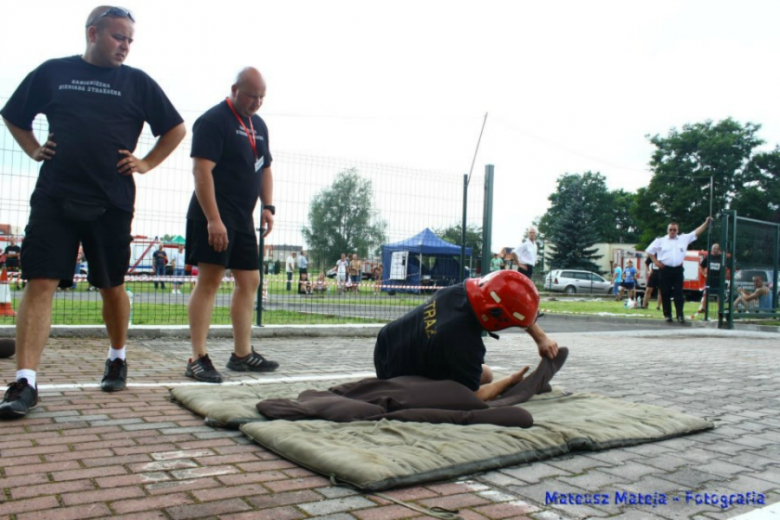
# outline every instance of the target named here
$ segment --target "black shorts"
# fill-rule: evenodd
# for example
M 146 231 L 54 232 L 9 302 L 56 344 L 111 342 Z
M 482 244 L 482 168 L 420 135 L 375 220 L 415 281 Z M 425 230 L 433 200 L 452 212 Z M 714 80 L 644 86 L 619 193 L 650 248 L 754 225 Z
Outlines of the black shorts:
M 188 219 L 186 233 L 186 262 L 191 265 L 197 265 L 201 263 L 219 265 L 227 269 L 246 270 L 259 270 L 259 258 L 257 238 L 255 232 L 245 232 L 227 228 L 228 240 L 228 247 L 226 251 L 218 252 L 208 243 L 208 229 L 206 221 Z
M 659 286 L 659 279 L 658 270 L 652 270 L 647 280 L 647 288 L 655 288 Z
M 92 221 L 67 220 L 64 216 L 60 199 L 35 193 L 31 199 L 31 211 L 21 251 L 22 277 L 29 280 L 39 278 L 60 280 L 59 287 L 72 287 L 79 245 L 81 243 L 88 265 L 88 282 L 93 286 L 104 289 L 122 285 L 129 266 L 131 235 L 132 213 L 112 207 L 108 208 L 102 216 Z

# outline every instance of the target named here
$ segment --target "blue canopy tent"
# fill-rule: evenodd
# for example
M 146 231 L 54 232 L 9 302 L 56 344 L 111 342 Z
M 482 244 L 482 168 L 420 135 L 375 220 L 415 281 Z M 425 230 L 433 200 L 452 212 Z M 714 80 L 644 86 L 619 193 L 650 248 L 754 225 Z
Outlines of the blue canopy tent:
M 422 285 L 448 286 L 459 282 L 460 265 L 458 258 L 461 251 L 461 247 L 441 239 L 428 227 L 419 233 L 402 241 L 382 246 L 383 280 L 383 291 L 397 290 L 395 291 L 419 293 Z M 407 252 L 404 278 L 400 279 L 399 272 L 393 272 L 393 253 Z M 434 257 L 434 262 L 432 268 L 424 257 Z M 466 248 L 465 252 L 466 256 L 471 256 L 471 248 Z M 404 267 L 397 264 L 401 271 Z M 400 286 L 394 290 L 393 286 Z

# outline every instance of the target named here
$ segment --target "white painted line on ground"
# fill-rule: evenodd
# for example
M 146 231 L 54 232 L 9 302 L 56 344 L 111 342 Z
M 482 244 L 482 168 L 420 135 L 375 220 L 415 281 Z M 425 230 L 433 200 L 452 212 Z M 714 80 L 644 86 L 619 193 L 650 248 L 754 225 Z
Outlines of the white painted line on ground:
M 757 520 L 780 519 L 780 501 L 760 509 L 756 509 L 752 511 L 732 518 L 731 520 Z
M 308 381 L 315 381 L 337 379 L 357 379 L 377 376 L 374 372 L 358 372 L 356 373 L 344 373 L 304 376 L 290 376 L 262 379 L 252 379 L 224 381 L 220 386 L 262 385 L 265 384 L 303 382 Z M 192 382 L 148 383 L 131 383 L 126 386 L 129 388 L 166 388 L 196 386 L 214 386 L 214 383 L 192 381 Z M 43 384 L 38 386 L 39 391 L 52 390 L 63 390 L 87 388 L 99 388 L 99 383 L 75 383 L 73 384 L 53 384 L 47 385 Z

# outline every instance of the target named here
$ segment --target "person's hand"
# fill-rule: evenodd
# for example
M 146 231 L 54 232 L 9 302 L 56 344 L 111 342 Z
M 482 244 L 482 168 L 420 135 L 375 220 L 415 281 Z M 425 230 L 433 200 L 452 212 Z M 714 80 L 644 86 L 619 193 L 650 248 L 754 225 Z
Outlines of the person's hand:
M 665 266 L 660 261 L 656 260 L 652 262 L 654 263 L 654 264 L 657 268 L 661 269 Z
M 537 345 L 540 357 L 545 357 L 549 359 L 553 359 L 557 356 L 558 352 L 558 346 L 557 342 L 551 339 L 545 335 L 537 341 Z
M 123 175 L 131 175 L 135 173 L 144 174 L 151 170 L 150 166 L 145 160 L 136 158 L 129 150 L 119 150 L 119 154 L 126 156 L 118 162 L 117 165 L 119 173 Z
M 274 222 L 274 216 L 270 210 L 264 209 L 261 213 L 261 229 L 265 229 L 261 237 L 266 237 L 272 231 Z
M 49 133 L 47 141 L 41 146 L 33 151 L 31 158 L 36 161 L 39 162 L 46 160 L 50 160 L 55 154 L 55 149 L 57 145 L 54 139 L 54 133 Z
M 228 247 L 228 242 L 227 229 L 220 219 L 213 221 L 209 221 L 207 226 L 208 232 L 208 242 L 210 246 L 212 246 L 215 251 L 220 252 L 226 251 Z

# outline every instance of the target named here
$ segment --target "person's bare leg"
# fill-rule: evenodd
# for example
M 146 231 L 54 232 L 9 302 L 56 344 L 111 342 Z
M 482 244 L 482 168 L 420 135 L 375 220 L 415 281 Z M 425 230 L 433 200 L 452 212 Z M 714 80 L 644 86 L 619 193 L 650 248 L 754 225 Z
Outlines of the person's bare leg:
M 193 359 L 197 359 L 207 354 L 206 344 L 215 298 L 225 272 L 225 267 L 214 264 L 198 263 L 197 283 L 191 293 L 188 309 L 188 316 L 191 336 Z
M 234 350 L 236 356 L 242 358 L 251 354 L 251 332 L 254 314 L 254 304 L 260 282 L 259 271 L 255 270 L 232 270 L 235 281 L 235 287 L 231 303 L 231 318 L 234 334 Z
M 649 302 L 652 298 L 653 288 L 651 287 L 647 287 L 646 290 L 645 298 L 643 302 L 643 308 L 646 309 L 648 308 Z
M 487 364 L 482 364 L 482 372 L 480 380 L 480 386 L 493 382 L 493 373 L 491 368 Z
M 52 317 L 52 300 L 60 280 L 44 279 L 32 279 L 28 281 L 20 302 L 16 320 L 16 345 L 17 369 L 24 369 L 37 370 L 40 359 L 50 332 Z
M 103 301 L 102 315 L 104 320 L 109 338 L 111 348 L 118 349 L 125 347 L 127 338 L 127 333 L 129 324 L 130 310 L 129 298 L 126 292 L 124 284 L 116 287 L 100 290 Z
M 517 372 L 493 382 L 481 385 L 479 389 L 475 392 L 477 396 L 484 401 L 488 402 L 493 400 L 504 393 L 508 389 L 518 384 L 530 368 L 531 367 L 527 366 Z

